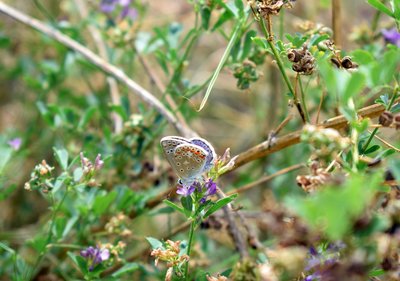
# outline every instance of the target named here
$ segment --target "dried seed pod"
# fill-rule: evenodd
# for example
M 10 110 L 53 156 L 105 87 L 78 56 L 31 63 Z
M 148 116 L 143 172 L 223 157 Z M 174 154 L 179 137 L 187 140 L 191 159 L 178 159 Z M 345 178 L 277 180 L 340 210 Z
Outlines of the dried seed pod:
M 342 59 L 341 64 L 341 66 L 346 69 L 351 69 L 359 67 L 357 66 L 359 65 L 353 62 L 352 61 L 351 57 L 347 56 L 346 56 Z
M 299 62 L 304 54 L 301 54 L 298 50 L 292 49 L 287 52 L 287 56 L 289 60 L 289 61 L 294 62 Z
M 389 111 L 384 111 L 379 117 L 379 124 L 380 124 L 384 127 L 389 127 L 393 122 L 393 118 L 394 120 L 393 114 Z
M 342 67 L 341 66 L 341 64 L 340 61 L 335 57 L 333 57 L 329 60 L 338 68 Z
M 396 130 L 399 130 L 400 128 L 400 113 L 399 113 L 395 115 L 393 119 L 393 124 Z
M 315 67 L 314 62 L 315 60 L 311 53 L 307 50 L 307 45 L 305 44 L 302 49 L 291 49 L 288 53 L 288 58 L 293 64 L 292 69 L 296 72 L 308 75 L 312 74 L 313 71 Z

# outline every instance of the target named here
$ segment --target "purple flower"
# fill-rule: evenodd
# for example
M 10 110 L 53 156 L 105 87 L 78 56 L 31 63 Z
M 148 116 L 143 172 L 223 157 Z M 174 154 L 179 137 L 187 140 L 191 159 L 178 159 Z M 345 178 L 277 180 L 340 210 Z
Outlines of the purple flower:
M 120 16 L 123 20 L 123 18 L 128 18 L 132 20 L 136 19 L 137 17 L 137 10 L 128 6 L 125 6 L 122 10 Z
M 100 4 L 100 8 L 102 12 L 106 13 L 110 13 L 114 11 L 115 8 L 117 3 L 120 0 L 102 0 Z
M 98 154 L 96 158 L 95 157 L 95 162 L 94 166 L 95 170 L 99 170 L 103 167 L 104 163 L 103 159 L 102 161 L 101 158 L 101 154 Z
M 133 8 L 130 7 L 131 1 L 132 0 L 102 0 L 100 4 L 100 8 L 102 12 L 109 14 L 113 12 L 116 8 L 117 4 L 122 7 L 122 12 L 121 10 L 120 17 L 121 19 L 128 18 L 132 19 L 132 20 L 136 19 L 137 15 L 137 10 Z
M 388 30 L 386 29 L 381 30 L 383 37 L 387 43 L 390 43 L 397 46 L 398 47 L 400 47 L 400 34 L 397 30 L 398 29 L 394 28 Z
M 309 275 L 305 277 L 304 281 L 313 281 L 320 280 L 320 275 L 315 273 L 310 275 Z
M 204 195 L 201 199 L 200 202 L 201 204 L 205 203 L 208 197 L 213 195 L 216 194 L 217 190 L 217 186 L 215 182 L 210 178 L 204 185 L 205 190 L 206 188 Z
M 177 189 L 176 193 L 185 197 L 189 196 L 195 191 L 196 187 L 193 185 L 192 185 L 188 187 L 186 186 L 181 186 Z
M 304 281 L 311 281 L 320 280 L 323 278 L 323 274 L 324 268 L 328 267 L 335 264 L 335 263 L 339 262 L 340 258 L 340 251 L 347 246 L 344 243 L 339 241 L 340 242 L 330 243 L 327 247 L 321 248 L 310 247 L 309 255 L 305 269 L 310 275 L 305 277 Z
M 8 145 L 11 146 L 14 150 L 18 150 L 21 146 L 22 142 L 22 139 L 20 138 L 13 138 L 15 139 L 11 139 L 9 142 L 8 140 Z
M 90 264 L 89 271 L 93 271 L 94 267 L 104 261 L 108 260 L 110 257 L 110 253 L 108 249 L 99 248 L 97 245 L 95 249 L 94 247 L 91 246 L 86 249 L 81 251 L 80 255 L 88 260 L 88 264 Z
M 215 194 L 216 194 L 217 190 L 217 186 L 215 182 L 210 178 L 205 184 L 206 190 L 206 196 L 211 196 Z

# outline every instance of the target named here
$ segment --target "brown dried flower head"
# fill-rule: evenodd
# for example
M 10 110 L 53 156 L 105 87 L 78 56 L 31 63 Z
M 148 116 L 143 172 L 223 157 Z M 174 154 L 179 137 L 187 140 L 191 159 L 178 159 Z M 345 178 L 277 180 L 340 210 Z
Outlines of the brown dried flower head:
M 301 49 L 290 49 L 287 53 L 288 59 L 293 63 L 292 68 L 294 71 L 305 75 L 309 75 L 312 74 L 315 68 L 315 60 L 311 53 L 309 51 L 306 44 L 305 43 Z
M 283 6 L 290 8 L 292 7 L 292 2 L 294 2 L 294 0 L 248 0 L 248 2 L 256 11 L 261 17 L 266 18 L 270 16 L 271 15 L 275 15 L 279 14 L 280 11 Z
M 165 243 L 165 249 L 158 248 L 153 250 L 150 255 L 156 257 L 155 263 L 156 267 L 159 261 L 159 260 L 167 262 L 167 267 L 172 267 L 176 266 L 181 263 L 189 260 L 189 256 L 185 255 L 179 255 L 180 253 L 180 245 L 181 241 L 176 241 L 176 242 L 169 240 L 168 239 Z
M 296 177 L 297 184 L 302 187 L 304 191 L 310 193 L 314 192 L 319 189 L 319 187 L 331 181 L 332 179 L 332 175 L 324 169 L 320 167 L 318 162 L 317 161 L 313 161 L 310 166 L 310 170 L 311 174 L 307 175 L 300 175 Z

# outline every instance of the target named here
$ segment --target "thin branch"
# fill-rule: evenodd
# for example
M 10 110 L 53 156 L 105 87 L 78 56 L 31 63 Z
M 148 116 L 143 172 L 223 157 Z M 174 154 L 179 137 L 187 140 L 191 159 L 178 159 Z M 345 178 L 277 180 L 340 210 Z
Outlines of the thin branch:
M 88 28 L 91 36 L 96 46 L 98 52 L 100 56 L 108 62 L 107 48 L 105 43 L 99 30 L 93 24 L 89 23 Z M 108 84 L 110 92 L 111 101 L 113 105 L 119 105 L 121 104 L 119 91 L 118 86 L 116 80 L 112 76 L 108 76 L 106 80 Z M 74 2 L 80 15 L 83 20 L 89 17 L 89 12 L 85 1 L 79 0 L 74 0 Z M 121 132 L 123 128 L 123 120 L 121 116 L 113 111 L 112 118 L 114 122 L 114 130 L 117 134 Z
M 276 141 L 274 141 L 274 145 L 271 146 L 268 140 L 263 142 L 232 158 L 231 162 L 227 164 L 230 168 L 225 170 L 224 173 L 232 171 L 250 162 L 286 148 L 296 144 L 300 143 L 301 130 L 291 133 L 276 139 Z M 379 104 L 375 104 L 363 108 L 358 111 L 358 115 L 362 118 L 373 118 L 379 116 L 385 109 L 384 105 Z M 342 115 L 335 117 L 318 124 L 326 128 L 331 128 L 338 129 L 346 127 L 348 123 L 347 119 Z
M 109 63 L 94 53 L 90 50 L 64 34 L 40 21 L 29 16 L 11 7 L 0 1 L 0 12 L 43 33 L 67 47 L 75 51 L 80 54 L 93 64 L 109 75 L 114 77 L 117 80 L 125 85 L 132 90 L 145 102 L 156 110 L 163 116 L 164 116 L 169 123 L 173 125 L 180 134 L 186 137 L 190 137 L 197 134 L 189 128 L 184 127 L 166 107 L 156 98 L 153 95 L 127 76 L 122 70 Z
M 280 170 L 275 173 L 261 178 L 255 181 L 236 189 L 230 190 L 232 191 L 227 192 L 227 196 L 236 193 L 242 193 L 259 185 L 279 176 L 290 172 L 304 167 L 304 164 L 297 164 Z
M 224 216 L 228 223 L 228 230 L 234 242 L 235 246 L 238 251 L 240 255 L 240 258 L 243 259 L 249 256 L 246 243 L 235 221 L 235 219 L 232 213 L 232 205 L 233 204 L 229 203 L 222 208 L 224 215 Z M 227 197 L 219 187 L 217 195 L 219 199 Z
M 131 44 L 134 49 L 135 47 L 136 54 L 138 57 L 139 61 L 142 65 L 144 69 L 149 76 L 152 83 L 154 83 L 161 93 L 165 94 L 165 99 L 166 101 L 169 105 L 176 115 L 176 117 L 183 126 L 188 127 L 189 127 L 184 117 L 180 111 L 179 113 L 179 109 L 177 105 L 174 100 L 168 92 L 166 87 L 159 77 L 152 69 L 148 62 L 146 60 L 140 53 L 134 44 Z
M 380 136 L 374 135 L 374 137 L 380 141 L 388 147 L 396 151 L 396 152 L 400 152 L 400 149 L 398 148 L 397 148 L 382 138 L 378 137 Z M 368 132 L 372 134 L 371 130 L 370 132 L 369 130 Z

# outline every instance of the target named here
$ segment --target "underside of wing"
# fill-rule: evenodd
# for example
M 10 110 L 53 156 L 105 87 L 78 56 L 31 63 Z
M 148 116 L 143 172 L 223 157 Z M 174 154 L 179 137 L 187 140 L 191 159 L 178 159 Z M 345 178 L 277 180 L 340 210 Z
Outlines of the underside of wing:
M 202 173 L 207 160 L 208 152 L 204 149 L 194 144 L 186 143 L 177 146 L 174 151 L 173 160 L 171 164 L 175 171 L 181 179 L 194 179 L 199 177 Z
M 216 154 L 214 149 L 212 145 L 207 141 L 201 138 L 194 138 L 190 139 L 190 141 L 191 143 L 201 147 L 202 148 L 208 153 L 205 164 L 204 171 L 208 171 L 214 164 L 214 162 L 216 158 Z

